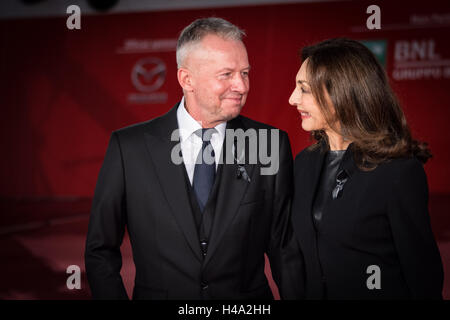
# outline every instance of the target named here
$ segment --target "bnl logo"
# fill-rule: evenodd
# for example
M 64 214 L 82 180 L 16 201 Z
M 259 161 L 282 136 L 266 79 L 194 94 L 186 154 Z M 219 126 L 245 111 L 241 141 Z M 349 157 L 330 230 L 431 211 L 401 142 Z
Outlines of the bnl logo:
M 394 57 L 396 62 L 405 61 L 430 60 L 440 60 L 440 55 L 435 52 L 435 42 L 432 38 L 427 40 L 415 40 L 407 41 L 403 40 L 395 42 L 395 53 Z

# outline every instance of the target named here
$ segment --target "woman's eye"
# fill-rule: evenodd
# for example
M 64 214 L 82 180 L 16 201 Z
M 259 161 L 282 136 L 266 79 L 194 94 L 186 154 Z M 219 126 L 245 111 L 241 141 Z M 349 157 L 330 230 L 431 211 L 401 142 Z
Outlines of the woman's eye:
M 310 92 L 306 89 L 302 87 L 301 88 L 301 92 L 304 93 L 308 93 Z

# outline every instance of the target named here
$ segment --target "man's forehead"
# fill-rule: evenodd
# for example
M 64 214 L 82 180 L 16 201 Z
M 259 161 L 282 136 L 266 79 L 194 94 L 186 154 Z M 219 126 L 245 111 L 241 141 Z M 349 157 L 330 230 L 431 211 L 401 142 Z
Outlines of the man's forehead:
M 210 35 L 206 35 L 203 39 L 196 43 L 192 47 L 192 51 L 205 51 L 221 53 L 233 53 L 237 51 L 244 52 L 246 53 L 246 48 L 242 41 L 222 37 L 217 35 L 212 34 Z
M 210 62 L 214 62 L 213 66 L 208 67 L 221 68 L 247 68 L 249 65 L 247 53 L 245 47 L 216 46 L 209 44 L 207 45 L 199 45 L 192 48 L 191 49 L 187 57 L 187 63 L 199 64 L 201 65 Z
M 243 43 L 241 40 L 228 37 L 224 35 L 223 35 L 211 33 L 204 35 L 200 41 L 198 42 L 203 43 L 215 43 L 213 44 L 222 43 L 238 43 L 243 45 Z

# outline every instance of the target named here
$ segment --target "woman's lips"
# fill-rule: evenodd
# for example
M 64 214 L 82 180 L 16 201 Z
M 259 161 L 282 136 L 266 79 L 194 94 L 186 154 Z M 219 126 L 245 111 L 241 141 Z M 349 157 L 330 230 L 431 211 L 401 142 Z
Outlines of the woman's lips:
M 311 117 L 310 113 L 306 112 L 302 110 L 298 110 L 300 114 L 302 119 L 306 119 Z

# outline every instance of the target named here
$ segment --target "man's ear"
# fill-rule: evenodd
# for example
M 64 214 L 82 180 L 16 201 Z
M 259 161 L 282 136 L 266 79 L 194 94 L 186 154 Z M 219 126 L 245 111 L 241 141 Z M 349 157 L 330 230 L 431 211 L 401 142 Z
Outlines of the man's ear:
M 178 81 L 180 85 L 185 91 L 189 92 L 193 91 L 192 75 L 188 69 L 182 67 L 178 69 L 177 74 Z

